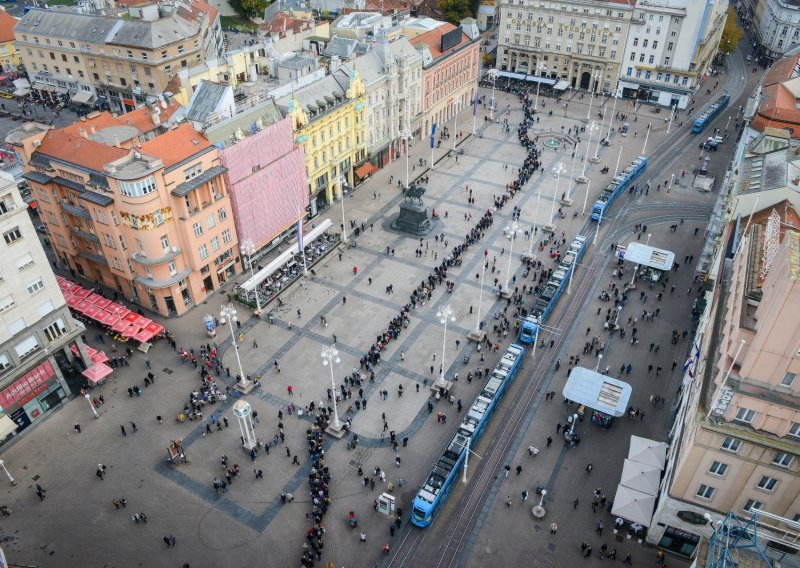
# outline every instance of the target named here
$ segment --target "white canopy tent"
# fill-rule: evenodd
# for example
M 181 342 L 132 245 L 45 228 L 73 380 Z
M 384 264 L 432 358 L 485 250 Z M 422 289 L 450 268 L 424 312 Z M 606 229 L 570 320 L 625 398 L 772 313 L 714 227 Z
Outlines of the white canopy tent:
M 633 461 L 629 459 L 625 459 L 620 484 L 629 488 L 637 490 L 649 495 L 656 496 L 660 488 L 661 471 L 658 467 Z
M 624 416 L 633 389 L 629 384 L 616 379 L 582 367 L 574 367 L 563 390 L 564 397 L 579 404 L 583 404 L 592 409 L 614 417 Z
M 619 484 L 613 503 L 614 503 L 611 511 L 612 515 L 618 516 L 631 522 L 640 524 L 646 527 L 650 526 L 656 501 L 656 497 Z
M 666 443 L 652 440 L 636 436 L 631 436 L 631 440 L 628 459 L 647 465 L 656 467 L 660 470 L 664 468 L 666 463 L 666 457 L 668 446 Z
M 653 247 L 636 242 L 631 242 L 625 249 L 623 257 L 625 261 L 631 262 L 643 266 L 663 271 L 668 271 L 672 268 L 676 254 L 670 251 Z
M 253 276 L 247 280 L 242 284 L 242 288 L 247 292 L 251 292 L 266 279 L 280 269 L 290 261 L 298 251 L 296 239 L 292 241 L 291 246 Z M 316 227 L 304 234 L 303 241 L 306 246 L 322 234 L 331 227 L 333 223 L 330 219 L 325 219 Z

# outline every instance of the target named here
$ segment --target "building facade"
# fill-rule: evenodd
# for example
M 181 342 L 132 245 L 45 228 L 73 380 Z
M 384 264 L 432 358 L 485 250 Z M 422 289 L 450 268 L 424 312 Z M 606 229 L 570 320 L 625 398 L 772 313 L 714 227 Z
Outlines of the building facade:
M 78 363 L 73 364 L 75 357 L 70 349 L 71 344 L 91 364 L 81 338 L 84 329 L 82 325 L 73 320 L 29 216 L 27 206 L 23 201 L 11 176 L 0 171 L 0 232 L 3 236 L 0 246 L 5 262 L 0 281 L 0 374 L 0 445 L 61 406 L 72 394 L 66 379 L 86 368 Z M 75 380 L 72 390 L 77 391 L 79 379 Z
M 719 43 L 727 14 L 728 1 L 658 0 L 638 0 L 634 10 L 625 44 L 622 68 L 617 94 L 621 96 L 683 109 L 689 106 L 691 97 L 702 79 L 708 73 Z
M 338 69 L 320 80 L 276 101 L 283 114 L 290 117 L 294 136 L 294 143 L 304 149 L 309 196 L 309 214 L 315 216 L 320 209 L 342 196 L 342 185 L 354 185 L 355 169 L 368 159 L 365 86 L 356 68 L 348 72 L 343 69 Z
M 170 126 L 149 140 L 124 114 L 117 118 L 107 113 L 94 113 L 61 130 L 30 123 L 11 133 L 6 139 L 22 158 L 24 175 L 36 198 L 41 217 L 60 263 L 83 277 L 115 289 L 131 301 L 162 315 L 180 315 L 205 299 L 240 268 L 237 238 L 228 190 L 223 175 L 227 169 L 220 164 L 219 149 L 188 124 Z M 151 120 L 159 122 L 158 103 L 152 110 Z
M 800 44 L 800 4 L 791 0 L 740 0 L 739 4 L 746 18 L 751 22 L 754 39 L 758 44 L 758 49 L 761 56 L 768 60 L 778 59 Z
M 422 54 L 422 88 L 423 136 L 430 136 L 432 124 L 440 125 L 454 117 L 456 113 L 472 105 L 476 95 L 478 74 L 480 63 L 480 39 L 475 21 L 469 19 L 464 21 L 460 28 L 448 23 L 411 38 L 411 44 Z
M 144 103 L 148 95 L 157 95 L 167 90 L 167 85 L 179 70 L 223 55 L 223 41 L 218 10 L 198 0 L 157 3 L 130 7 L 124 17 L 83 13 L 70 9 L 32 9 L 22 17 L 14 29 L 16 43 L 34 89 L 44 98 L 67 98 L 83 103 L 97 102 L 102 106 L 107 103 L 114 112 L 130 110 Z
M 730 182 L 736 189 L 732 201 L 721 201 L 734 221 L 724 231 L 705 279 L 707 292 L 698 308 L 699 318 L 670 435 L 670 447 L 657 507 L 647 538 L 650 543 L 687 557 L 693 555 L 703 539 L 710 536 L 716 523 L 730 512 L 745 518 L 760 510 L 759 527 L 764 542 L 783 543 L 789 535 L 793 540 L 800 515 L 800 387 L 796 378 L 800 370 L 800 275 L 800 223 L 796 155 L 787 134 L 775 131 L 756 136 L 749 143 L 743 139 L 734 170 L 738 173 Z
M 367 149 L 372 165 L 379 168 L 404 153 L 405 143 L 404 134 L 408 134 L 415 139 L 419 139 L 422 119 L 422 57 L 403 35 L 390 42 L 381 29 L 372 50 L 352 63 L 344 66 L 346 70 L 358 69 L 366 90 Z
M 19 51 L 16 45 L 13 30 L 18 21 L 6 12 L 4 8 L 0 8 L 0 62 L 3 72 L 16 71 L 20 63 Z
M 499 4 L 499 14 L 497 66 L 501 71 L 542 76 L 557 80 L 567 81 L 573 88 L 610 92 L 614 90 L 621 73 L 623 54 L 636 0 L 561 0 L 516 2 L 505 0 Z M 545 70 L 538 69 L 541 64 Z

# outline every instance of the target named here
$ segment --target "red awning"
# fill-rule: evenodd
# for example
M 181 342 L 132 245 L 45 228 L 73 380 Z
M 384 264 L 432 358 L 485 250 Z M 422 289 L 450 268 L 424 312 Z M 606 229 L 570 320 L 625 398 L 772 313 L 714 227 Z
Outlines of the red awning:
M 85 370 L 82 374 L 88 378 L 91 382 L 96 384 L 102 380 L 113 372 L 111 368 L 103 363 L 96 363 L 90 367 Z
M 102 317 L 98 317 L 97 319 L 102 325 L 111 326 L 118 322 L 121 319 L 115 314 L 106 312 L 102 312 Z
M 143 328 L 152 323 L 152 320 L 149 319 L 142 316 L 139 316 L 135 321 L 134 319 L 133 325 L 134 325 L 140 328 Z
M 77 307 L 82 301 L 82 299 L 76 296 L 72 296 L 66 300 L 67 305 L 71 308 L 77 308 Z
M 99 307 L 95 305 L 90 305 L 84 312 L 89 318 L 97 319 L 99 314 L 101 314 L 104 312 Z M 102 317 L 102 315 L 99 316 Z
M 96 353 L 92 356 L 91 357 L 92 362 L 96 364 L 100 363 L 104 363 L 108 361 L 109 361 L 109 359 L 105 353 L 101 351 Z
M 95 293 L 92 293 L 89 297 L 86 298 L 90 303 L 95 304 L 99 300 L 103 297 Z
M 159 335 L 160 333 L 164 331 L 164 326 L 154 322 L 152 322 L 145 326 L 145 329 L 152 333 L 153 336 Z
M 75 309 L 80 312 L 85 314 L 87 310 L 92 307 L 91 303 L 85 300 L 84 300 L 79 303 Z
M 132 338 L 136 336 L 136 335 L 140 330 L 141 329 L 137 327 L 132 325 L 129 325 L 122 333 L 123 337 Z
M 134 337 L 135 340 L 142 342 L 146 342 L 153 338 L 153 333 L 145 329 L 141 329 Z
M 111 326 L 111 330 L 117 332 L 123 332 L 130 324 L 126 321 L 123 319 L 121 319 Z
M 132 324 L 140 317 L 138 313 L 130 312 L 124 316 L 121 317 L 130 324 Z
M 91 295 L 91 292 L 88 290 L 79 286 L 75 286 L 77 289 L 74 293 L 76 297 L 84 298 L 84 299 Z
M 366 162 L 354 170 L 356 174 L 362 180 L 372 173 L 376 171 L 376 167 L 370 162 Z
M 101 308 L 106 308 L 111 302 L 112 301 L 101 297 L 100 299 L 94 302 L 95 305 Z

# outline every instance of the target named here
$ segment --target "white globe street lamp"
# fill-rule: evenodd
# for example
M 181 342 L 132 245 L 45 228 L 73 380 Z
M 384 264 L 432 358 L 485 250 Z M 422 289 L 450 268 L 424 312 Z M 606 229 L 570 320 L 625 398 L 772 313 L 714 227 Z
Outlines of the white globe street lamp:
M 593 131 L 597 128 L 597 123 L 593 120 L 589 122 L 586 128 L 589 134 L 584 159 L 581 176 L 577 178 L 576 182 L 583 183 L 587 183 L 588 179 L 585 174 L 586 172 L 586 166 L 589 160 L 588 157 L 591 143 Z
M 547 64 L 542 61 L 537 65 L 537 69 L 539 72 L 539 77 L 541 77 L 543 72 L 547 72 Z M 537 90 L 534 108 L 536 112 L 538 109 L 538 104 L 539 92 L 541 81 L 540 79 L 537 83 Z
M 12 486 L 16 486 L 17 482 L 12 476 L 6 468 L 4 460 L 0 459 L 0 466 L 3 470 L 7 476 Z
M 550 222 L 554 233 L 556 224 L 553 220 L 553 217 L 555 209 L 555 205 L 557 197 L 557 193 L 560 179 L 560 175 L 566 171 L 566 168 L 563 162 L 559 162 L 553 167 L 553 172 L 556 177 L 556 183 L 554 189 L 553 198 L 551 204 L 550 218 Z
M 448 303 L 447 305 L 441 308 L 437 312 L 437 317 L 440 318 L 440 322 L 444 325 L 442 355 L 440 377 L 440 381 L 444 383 L 444 379 L 446 356 L 446 339 L 448 322 L 455 322 L 455 312 Z
M 596 88 L 596 84 L 599 80 L 601 76 L 601 72 L 599 69 L 595 69 L 592 74 L 592 80 L 590 84 L 591 95 L 590 99 L 590 103 L 587 115 L 587 120 L 591 119 L 591 114 L 593 99 Z
M 99 419 L 100 417 L 92 401 L 90 394 L 86 393 L 84 396 L 90 405 L 90 407 L 92 410 L 95 419 Z
M 237 316 L 237 311 L 233 305 L 233 304 L 222 305 L 220 311 L 220 322 L 224 325 L 227 321 L 231 334 L 231 340 L 236 356 L 239 372 L 239 382 L 236 384 L 237 388 L 246 392 L 250 386 L 250 384 L 243 371 L 234 329 L 233 322 L 238 319 Z
M 338 351 L 334 345 L 330 345 L 322 348 L 321 352 L 322 360 L 322 364 L 330 368 L 332 394 L 334 409 L 334 421 L 333 426 L 336 431 L 341 430 L 341 425 L 338 414 L 338 408 L 336 398 L 336 387 L 334 377 L 334 372 L 333 367 L 334 363 L 341 363 L 341 360 L 338 355 Z
M 504 288 L 505 292 L 509 292 L 509 286 L 510 272 L 511 262 L 513 255 L 513 246 L 516 234 L 520 227 L 519 223 L 517 221 L 513 221 L 507 225 L 505 229 L 506 234 L 509 234 L 511 242 L 507 266 L 507 271 Z

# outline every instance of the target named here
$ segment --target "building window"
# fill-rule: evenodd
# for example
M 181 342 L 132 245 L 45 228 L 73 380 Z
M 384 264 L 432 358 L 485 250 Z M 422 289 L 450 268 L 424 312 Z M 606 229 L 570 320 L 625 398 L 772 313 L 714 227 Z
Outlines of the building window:
M 229 229 L 225 229 L 222 233 L 223 243 L 227 244 L 231 242 L 231 234 Z
M 156 186 L 154 176 L 149 177 L 135 182 L 119 182 L 120 192 L 124 195 L 130 197 L 141 197 L 150 193 L 156 190 Z
M 765 491 L 772 492 L 776 486 L 778 481 L 777 479 L 766 476 L 762 476 L 757 486 L 760 489 Z
M 198 237 L 202 235 L 203 234 L 203 230 L 202 225 L 200 222 L 195 222 L 193 225 L 193 231 L 195 236 Z
M 739 408 L 736 415 L 735 420 L 739 422 L 747 424 L 751 424 L 754 417 L 756 413 L 753 410 L 744 408 Z
M 8 231 L 3 234 L 5 242 L 10 245 L 23 237 L 22 236 L 19 227 L 16 227 Z
M 202 164 L 197 164 L 193 166 L 184 170 L 184 176 L 187 181 L 193 178 L 202 173 Z
M 215 217 L 213 213 L 207 215 L 207 227 L 208 229 L 212 229 L 215 225 L 216 224 Z
M 790 387 L 793 383 L 796 377 L 796 373 L 788 372 L 786 372 L 781 382 L 781 386 L 786 387 Z
M 4 354 L 0 355 L 0 372 L 3 372 L 11 367 L 11 363 L 8 357 Z
M 713 475 L 720 476 L 724 476 L 727 469 L 729 465 L 716 461 L 714 461 L 709 469 L 709 473 Z
M 123 236 L 121 235 L 119 235 L 119 239 L 121 248 L 122 250 L 126 250 L 127 246 Z
M 778 452 L 772 460 L 772 464 L 779 467 L 787 468 L 793 463 L 794 456 L 790 454 L 782 452 Z
M 789 435 L 795 437 L 800 437 L 800 423 L 796 422 L 793 422 L 789 430 Z
M 203 260 L 207 258 L 208 257 L 208 253 L 207 246 L 204 244 L 200 246 L 198 250 L 200 259 Z
M 153 215 L 156 226 L 161 226 L 164 222 L 163 217 L 160 209 L 158 209 L 154 211 Z
M 44 332 L 49 342 L 53 342 L 67 332 L 67 330 L 63 320 L 60 318 L 55 322 L 44 328 Z
M 31 335 L 19 343 L 15 346 L 15 350 L 19 358 L 22 359 L 26 357 L 38 349 L 39 345 L 37 337 L 35 335 Z
M 227 215 L 226 211 L 224 207 L 220 207 L 218 210 L 218 217 L 220 222 L 224 221 L 227 219 Z
M 170 246 L 169 244 L 169 240 L 167 235 L 164 235 L 160 237 L 160 239 L 161 245 L 163 250 L 166 251 L 168 250 Z
M 13 296 L 9 294 L 0 299 L 0 312 L 4 312 L 14 307 L 15 303 Z
M 212 251 L 218 251 L 220 247 L 219 237 L 216 236 L 211 239 L 211 245 Z
M 177 269 L 176 265 L 174 261 L 170 261 L 168 264 L 168 269 L 169 267 L 170 274 L 174 276 L 178 272 Z
M 711 500 L 715 491 L 715 488 L 708 486 L 704 484 L 701 484 L 696 494 L 696 496 L 702 499 L 707 500 Z
M 745 504 L 743 508 L 744 511 L 760 511 L 764 504 L 760 502 L 753 499 L 748 499 Z
M 18 258 L 16 261 L 17 268 L 21 271 L 29 267 L 34 265 L 34 261 L 32 256 L 30 253 L 26 253 L 26 254 Z
M 721 449 L 729 452 L 738 453 L 741 446 L 741 440 L 731 437 L 726 437 L 721 446 Z
M 32 295 L 44 288 L 43 280 L 40 278 L 28 285 L 27 288 L 28 292 Z

